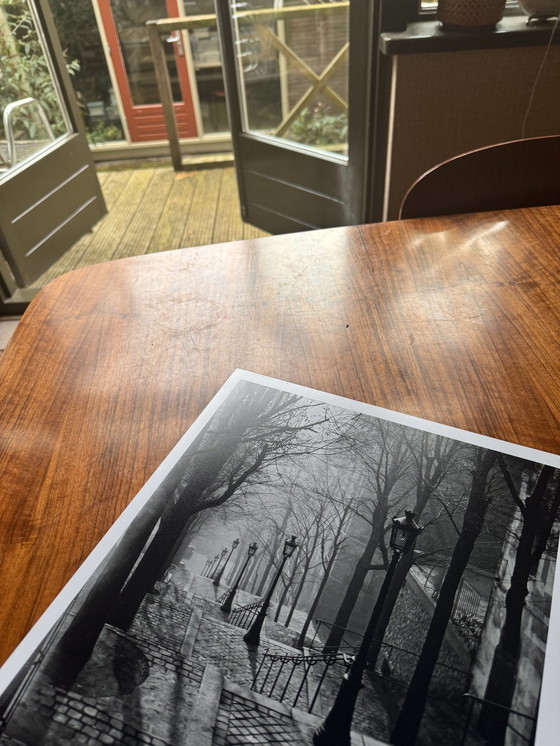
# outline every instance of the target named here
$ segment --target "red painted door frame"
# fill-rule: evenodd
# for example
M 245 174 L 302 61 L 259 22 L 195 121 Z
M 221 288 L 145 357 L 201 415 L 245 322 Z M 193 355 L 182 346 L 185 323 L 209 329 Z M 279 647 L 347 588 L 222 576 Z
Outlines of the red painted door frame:
M 111 0 L 98 0 L 100 13 L 109 47 L 116 79 L 128 127 L 131 142 L 145 142 L 168 139 L 161 104 L 136 105 L 133 100 L 123 55 L 111 6 Z M 194 137 L 198 134 L 186 57 L 178 54 L 177 45 L 174 43 L 174 54 L 177 67 L 179 86 L 183 100 L 174 104 L 180 138 Z M 179 17 L 178 0 L 166 0 L 167 14 L 170 18 Z

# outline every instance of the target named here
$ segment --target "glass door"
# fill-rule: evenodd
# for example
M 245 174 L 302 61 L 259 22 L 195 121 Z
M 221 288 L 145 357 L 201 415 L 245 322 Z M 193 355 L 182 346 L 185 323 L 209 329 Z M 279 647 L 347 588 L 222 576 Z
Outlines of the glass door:
M 149 20 L 180 16 L 177 0 L 98 0 L 100 14 L 110 50 L 116 78 L 129 129 L 130 139 L 134 142 L 150 141 L 167 138 L 162 108 L 159 96 L 149 40 L 145 24 Z M 187 63 L 182 35 L 178 32 L 168 37 L 167 60 L 180 138 L 198 136 Z
M 233 1 L 217 4 L 224 61 L 224 69 L 242 210 L 245 220 L 273 233 L 347 224 L 361 221 L 365 208 L 366 158 L 368 131 L 367 104 L 369 97 L 371 35 L 373 31 L 373 3 L 330 2 L 326 0 L 284 0 L 251 0 L 241 3 Z
M 105 213 L 105 206 L 83 129 L 79 112 L 46 0 L 0 0 L 0 302 L 5 301 L 47 269 Z
M 47 147 L 58 137 L 70 133 L 70 124 L 57 87 L 51 74 L 49 61 L 38 30 L 32 7 L 26 0 L 15 0 L 8 3 L 2 0 L 0 4 L 0 65 L 1 69 L 0 104 L 2 119 L 0 126 L 0 175 L 5 175 L 7 171 L 38 154 Z

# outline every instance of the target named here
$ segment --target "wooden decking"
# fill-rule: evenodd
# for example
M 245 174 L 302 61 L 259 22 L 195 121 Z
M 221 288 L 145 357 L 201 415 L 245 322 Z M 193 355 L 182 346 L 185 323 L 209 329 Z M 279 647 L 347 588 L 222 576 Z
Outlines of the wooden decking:
M 97 263 L 125 257 L 175 249 L 268 235 L 241 220 L 234 168 L 216 168 L 188 171 L 176 174 L 169 165 L 160 167 L 127 168 L 118 170 L 99 170 L 99 177 L 109 212 L 101 221 L 46 272 L 33 283 L 33 287 L 40 288 L 56 277 L 71 270 Z

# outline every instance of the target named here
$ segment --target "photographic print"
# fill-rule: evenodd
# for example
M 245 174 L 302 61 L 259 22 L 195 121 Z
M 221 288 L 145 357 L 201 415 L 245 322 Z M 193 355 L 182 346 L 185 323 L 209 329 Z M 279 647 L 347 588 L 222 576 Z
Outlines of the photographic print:
M 558 603 L 553 591 L 559 534 L 560 458 L 244 371 L 234 373 L 0 671 L 0 744 L 11 746 L 42 744 L 146 744 L 156 746 L 229 746 L 245 744 L 374 745 L 550 746 L 558 731 L 554 658 L 558 656 Z

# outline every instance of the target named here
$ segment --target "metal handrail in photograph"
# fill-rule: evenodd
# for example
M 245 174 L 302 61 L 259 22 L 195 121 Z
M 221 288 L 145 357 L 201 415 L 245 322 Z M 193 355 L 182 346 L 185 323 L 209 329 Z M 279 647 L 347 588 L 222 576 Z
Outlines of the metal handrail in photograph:
M 351 658 L 344 653 L 308 654 L 271 653 L 268 649 L 263 655 L 250 689 L 282 703 L 288 695 L 288 690 L 297 670 L 302 674 L 294 696 L 291 701 L 291 706 L 296 708 L 303 693 L 304 687 L 310 680 L 310 673 L 318 666 L 323 666 L 320 676 L 313 680 L 315 687 L 312 698 L 308 699 L 307 712 L 311 713 L 319 695 L 320 690 L 329 669 L 338 663 L 342 663 L 346 668 L 350 664 Z M 258 678 L 265 671 L 261 684 L 257 686 Z
M 260 600 L 259 601 L 248 605 L 234 608 L 231 612 L 228 619 L 229 624 L 245 629 L 248 629 L 262 606 L 263 602 L 264 601 Z

